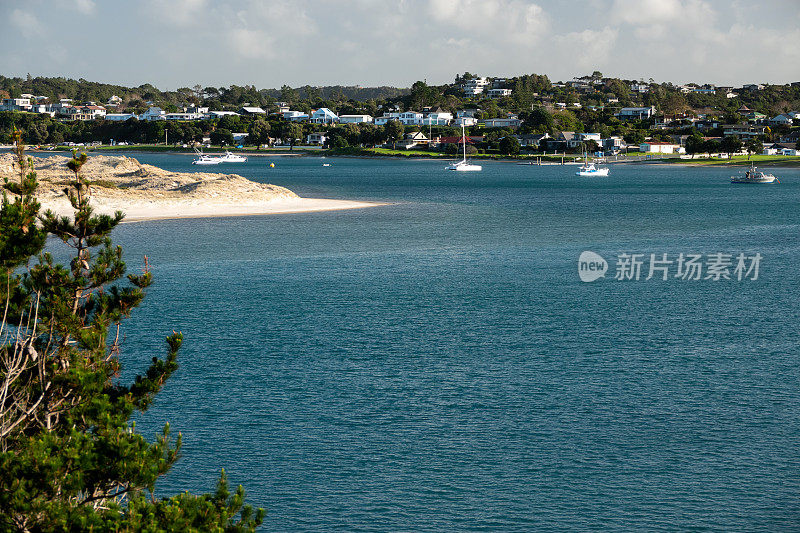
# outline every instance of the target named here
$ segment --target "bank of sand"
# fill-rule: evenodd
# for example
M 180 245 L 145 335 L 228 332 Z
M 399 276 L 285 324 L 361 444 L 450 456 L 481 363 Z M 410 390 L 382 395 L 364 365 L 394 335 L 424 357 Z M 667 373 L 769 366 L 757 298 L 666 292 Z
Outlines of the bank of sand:
M 382 204 L 372 202 L 303 198 L 286 188 L 268 184 L 257 183 L 235 174 L 197 173 L 172 172 L 150 165 L 142 164 L 131 156 L 91 156 L 82 169 L 82 175 L 91 183 L 92 205 L 97 213 L 112 213 L 119 210 L 126 214 L 126 221 L 180 218 L 259 215 L 363 208 Z M 71 214 L 72 210 L 64 190 L 72 174 L 65 165 L 70 158 L 62 156 L 53 156 L 45 158 L 33 158 L 39 184 L 38 197 L 43 209 L 51 209 L 59 214 Z M 12 154 L 0 155 L 0 179 L 18 180 L 18 167 Z

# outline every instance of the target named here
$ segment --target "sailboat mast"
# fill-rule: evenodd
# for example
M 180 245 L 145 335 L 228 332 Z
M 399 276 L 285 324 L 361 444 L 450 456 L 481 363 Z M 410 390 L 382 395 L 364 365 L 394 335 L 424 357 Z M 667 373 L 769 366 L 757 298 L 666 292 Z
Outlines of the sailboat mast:
M 463 159 L 465 163 L 466 161 L 466 140 L 464 124 L 462 122 L 462 137 L 463 155 Z

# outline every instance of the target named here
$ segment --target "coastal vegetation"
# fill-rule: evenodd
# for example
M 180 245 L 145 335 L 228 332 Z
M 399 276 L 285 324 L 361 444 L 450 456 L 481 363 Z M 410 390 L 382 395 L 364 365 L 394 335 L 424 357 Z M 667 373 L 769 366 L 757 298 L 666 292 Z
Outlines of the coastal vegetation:
M 800 84 L 768 85 L 737 89 L 727 88 L 705 89 L 693 83 L 688 86 L 604 77 L 599 71 L 567 83 L 553 83 L 546 75 L 530 74 L 493 80 L 511 94 L 489 99 L 485 93 L 467 96 L 462 85 L 477 76 L 467 71 L 448 84 L 431 85 L 419 80 L 409 88 L 313 87 L 258 89 L 252 86 L 208 87 L 186 87 L 164 92 L 152 86 L 127 87 L 60 78 L 11 78 L 0 76 L 0 95 L 37 94 L 56 102 L 60 98 L 103 102 L 112 96 L 119 96 L 116 112 L 140 113 L 155 105 L 169 112 L 188 106 L 202 106 L 210 110 L 237 111 L 244 106 L 260 106 L 267 112 L 262 115 L 229 115 L 202 121 L 155 121 L 132 119 L 120 122 L 107 120 L 65 121 L 34 113 L 0 112 L 0 135 L 20 128 L 32 145 L 67 143 L 116 142 L 181 146 L 203 141 L 218 146 L 244 145 L 255 148 L 280 142 L 292 149 L 314 133 L 324 133 L 326 148 L 396 146 L 405 134 L 420 132 L 431 138 L 459 136 L 461 130 L 450 125 L 404 126 L 395 120 L 384 124 L 318 124 L 286 120 L 278 110 L 278 102 L 302 113 L 325 107 L 337 113 L 377 116 L 392 111 L 438 109 L 456 115 L 459 111 L 470 110 L 478 124 L 467 127 L 477 149 L 491 154 L 516 155 L 517 147 L 507 138 L 511 135 L 546 134 L 554 137 L 561 132 L 597 132 L 604 138 L 617 137 L 634 146 L 646 140 L 685 144 L 687 153 L 709 152 L 708 148 L 723 150 L 723 125 L 749 120 L 740 111 L 744 105 L 754 116 L 772 116 L 800 109 Z M 750 140 L 773 143 L 786 138 L 797 139 L 798 128 L 787 124 L 773 124 Z M 657 113 L 648 118 L 624 119 L 618 115 L 619 109 L 632 106 L 654 107 Z M 519 127 L 487 127 L 485 121 L 510 116 L 519 117 Z M 518 153 L 542 152 L 538 146 L 520 145 Z M 593 148 L 588 143 L 566 147 L 567 152 Z M 234 141 L 235 133 L 248 133 L 245 141 Z M 445 151 L 442 146 L 425 151 Z
M 136 432 L 131 417 L 150 408 L 159 391 L 178 368 L 177 357 L 184 335 L 174 331 L 166 337 L 166 356 L 153 360 L 132 383 L 124 384 L 119 379 L 125 320 L 140 306 L 153 279 L 146 256 L 140 272 L 128 274 L 121 247 L 113 245 L 111 234 L 124 217 L 123 213 L 97 214 L 90 203 L 92 185 L 83 174 L 88 156 L 74 153 L 67 163 L 69 175 L 65 189 L 73 216 L 60 216 L 49 210 L 42 212 L 38 196 L 39 181 L 31 158 L 26 157 L 20 132 L 14 132 L 16 179 L 6 179 L 0 209 L 0 303 L 3 309 L 0 322 L 0 531 L 252 531 L 263 521 L 264 511 L 245 505 L 242 486 L 231 493 L 223 470 L 214 494 L 194 495 L 187 492 L 171 497 L 157 498 L 155 484 L 180 457 L 181 435 L 173 436 L 168 423 L 152 443 Z M 65 246 L 70 259 L 62 265 L 43 246 L 50 235 L 53 247 Z

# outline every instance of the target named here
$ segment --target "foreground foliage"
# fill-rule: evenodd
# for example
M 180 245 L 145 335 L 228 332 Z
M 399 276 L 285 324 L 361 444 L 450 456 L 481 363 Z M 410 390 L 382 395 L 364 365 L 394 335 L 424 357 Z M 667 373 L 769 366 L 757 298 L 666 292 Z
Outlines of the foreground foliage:
M 130 419 L 136 411 L 146 411 L 165 382 L 176 369 L 182 334 L 174 333 L 166 338 L 167 352 L 164 358 L 153 357 L 151 366 L 130 385 L 118 384 L 121 323 L 142 301 L 152 280 L 146 260 L 143 272 L 127 275 L 121 248 L 113 246 L 109 233 L 124 219 L 121 211 L 112 216 L 95 214 L 90 204 L 90 186 L 79 172 L 87 157 L 75 154 L 68 165 L 74 176 L 65 191 L 75 212 L 72 217 L 61 217 L 49 211 L 41 214 L 35 197 L 37 182 L 32 160 L 25 157 L 20 135 L 15 133 L 16 159 L 20 180 L 5 183 L 0 211 L 0 301 L 2 316 L 0 323 L 0 530 L 40 531 L 81 530 L 197 530 L 252 531 L 262 522 L 264 512 L 244 505 L 244 490 L 240 487 L 231 495 L 223 472 L 215 494 L 197 496 L 186 493 L 167 499 L 157 499 L 153 493 L 156 481 L 178 460 L 182 437 L 172 438 L 168 424 L 153 443 L 136 433 Z M 49 253 L 41 253 L 48 234 L 72 249 L 69 265 L 58 264 Z

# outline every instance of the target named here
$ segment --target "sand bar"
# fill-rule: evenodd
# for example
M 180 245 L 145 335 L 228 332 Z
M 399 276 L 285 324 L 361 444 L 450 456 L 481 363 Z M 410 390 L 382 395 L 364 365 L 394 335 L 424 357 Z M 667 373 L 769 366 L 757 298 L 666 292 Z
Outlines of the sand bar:
M 127 222 L 160 219 L 263 215 L 365 208 L 386 204 L 359 201 L 303 198 L 288 189 L 274 185 L 254 182 L 236 174 L 222 174 L 202 172 L 174 172 L 139 163 L 136 159 L 122 156 L 92 156 L 84 166 L 81 174 L 91 183 L 92 205 L 97 213 L 112 213 L 118 210 L 125 212 Z M 38 197 L 43 209 L 51 209 L 59 214 L 67 215 L 73 212 L 63 191 L 72 175 L 65 164 L 70 159 L 61 155 L 33 160 L 39 183 Z M 0 156 L 0 179 L 18 180 L 18 169 L 11 154 Z

